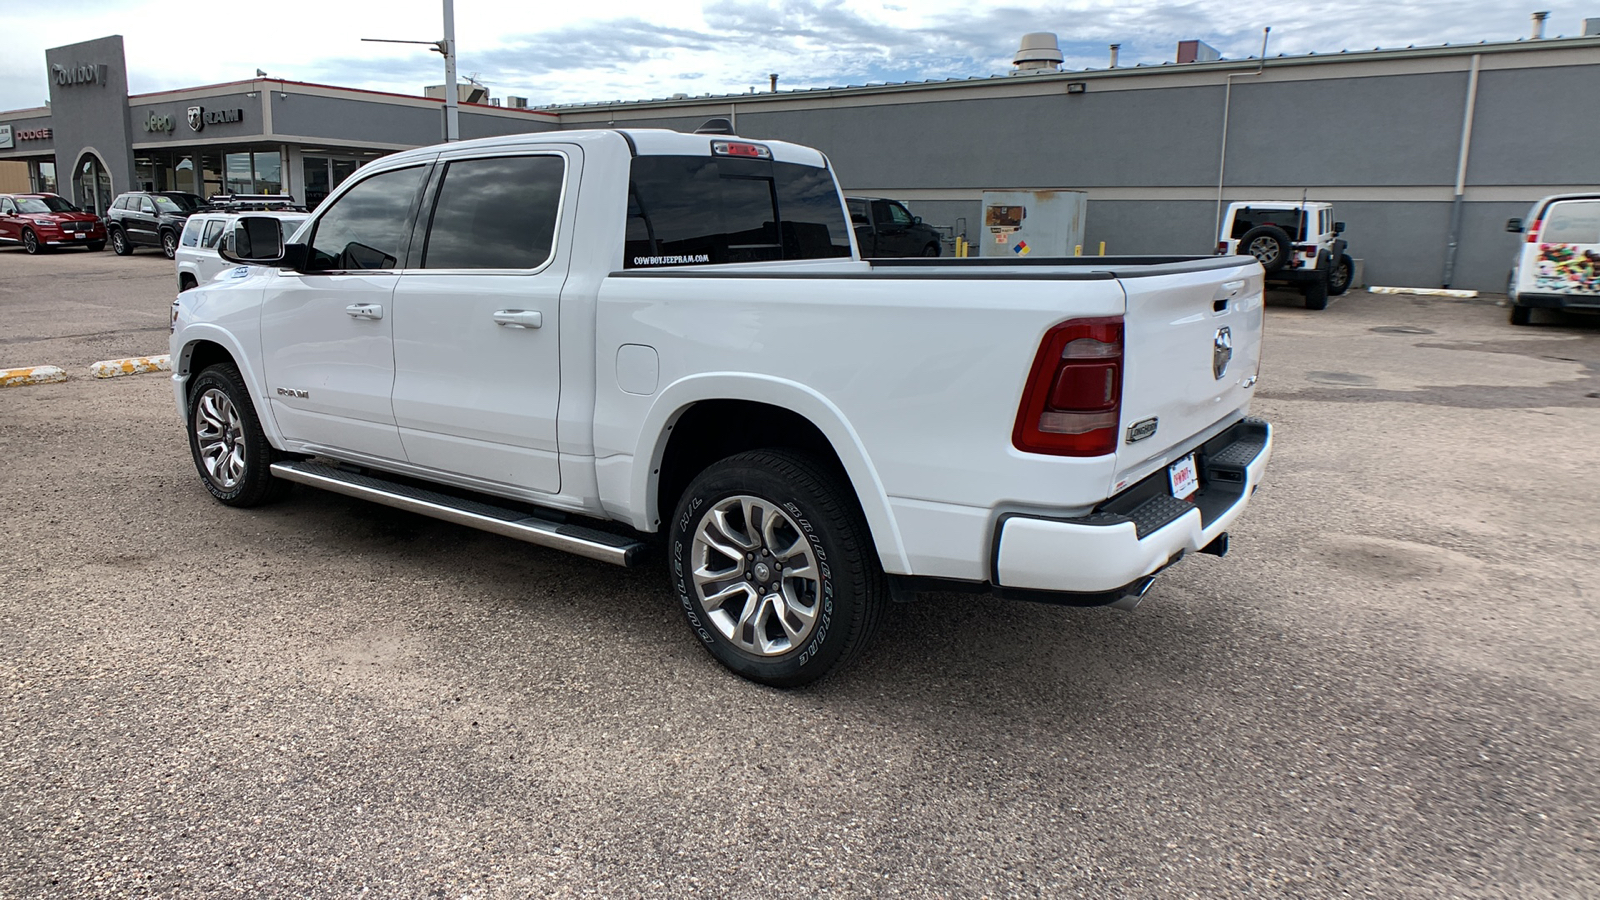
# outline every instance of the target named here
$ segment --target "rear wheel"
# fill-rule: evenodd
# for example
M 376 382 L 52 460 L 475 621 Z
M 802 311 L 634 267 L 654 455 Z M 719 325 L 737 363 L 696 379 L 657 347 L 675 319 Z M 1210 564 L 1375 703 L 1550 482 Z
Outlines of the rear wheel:
M 1347 255 L 1341 255 L 1336 263 L 1330 271 L 1328 281 L 1328 293 L 1332 296 L 1342 295 L 1350 288 L 1353 276 L 1353 260 Z
M 189 273 L 184 273 L 179 275 L 179 286 L 180 292 L 189 290 L 197 286 L 197 278 Z
M 1526 326 L 1531 325 L 1531 317 L 1532 309 L 1529 307 L 1517 305 L 1513 303 L 1510 308 L 1509 315 L 1509 320 L 1512 325 L 1517 326 Z
M 940 254 L 940 246 L 936 243 L 929 243 L 923 250 L 921 255 L 924 257 L 938 257 Z
M 187 428 L 193 459 L 205 487 L 219 502 L 236 507 L 251 507 L 275 500 L 287 492 L 291 485 L 271 475 L 270 466 L 278 454 L 267 440 L 242 378 L 234 366 L 224 363 L 208 367 L 195 378 L 190 391 Z
M 25 250 L 29 255 L 36 255 L 42 252 L 43 248 L 39 241 L 35 232 L 30 229 L 24 229 L 22 233 L 22 243 Z
M 880 623 L 888 591 L 866 523 L 842 477 L 810 457 L 783 450 L 762 450 L 737 454 L 711 465 L 691 482 L 678 503 L 670 531 L 669 562 L 670 576 L 689 625 L 712 655 L 740 676 L 769 685 L 788 688 L 814 682 L 852 661 L 866 647 Z
M 1330 289 L 1328 273 L 1319 273 L 1318 277 L 1307 283 L 1304 289 L 1305 307 L 1310 310 L 1324 310 L 1328 307 Z
M 109 237 L 113 250 L 116 255 L 125 256 L 132 254 L 133 248 L 124 232 L 120 228 L 111 230 Z

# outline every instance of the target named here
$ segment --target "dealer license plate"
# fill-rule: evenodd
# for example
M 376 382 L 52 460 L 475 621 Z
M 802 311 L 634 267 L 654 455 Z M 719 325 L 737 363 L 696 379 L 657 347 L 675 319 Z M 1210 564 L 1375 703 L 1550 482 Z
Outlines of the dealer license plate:
M 89 235 L 86 233 L 80 232 L 74 235 L 75 239 L 86 239 Z
M 1186 499 L 1197 491 L 1199 484 L 1195 456 L 1191 454 L 1169 467 L 1169 478 L 1173 497 L 1180 499 Z

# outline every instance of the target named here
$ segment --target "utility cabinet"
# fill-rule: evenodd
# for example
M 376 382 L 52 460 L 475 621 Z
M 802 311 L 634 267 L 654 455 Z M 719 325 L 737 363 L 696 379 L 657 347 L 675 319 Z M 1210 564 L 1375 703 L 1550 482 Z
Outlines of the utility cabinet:
M 1083 243 L 1088 195 L 1083 191 L 1042 190 L 1038 191 L 984 191 L 982 195 L 981 230 L 974 241 L 980 248 L 978 256 L 1012 258 L 1072 256 Z

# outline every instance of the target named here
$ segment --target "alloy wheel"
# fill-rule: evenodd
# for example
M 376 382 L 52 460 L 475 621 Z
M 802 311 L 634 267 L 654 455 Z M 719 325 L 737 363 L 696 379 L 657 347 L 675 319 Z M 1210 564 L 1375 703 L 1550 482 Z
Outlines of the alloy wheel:
M 816 629 L 821 608 L 822 570 L 810 541 L 792 517 L 769 501 L 749 495 L 735 495 L 719 501 L 704 513 L 694 534 L 692 549 L 692 583 L 710 624 L 742 651 L 764 657 L 780 656 L 801 646 Z
M 227 394 L 216 388 L 210 388 L 202 394 L 196 406 L 194 429 L 201 460 L 208 478 L 219 488 L 225 491 L 231 490 L 240 484 L 244 476 L 246 463 L 245 446 L 245 432 L 237 410 Z

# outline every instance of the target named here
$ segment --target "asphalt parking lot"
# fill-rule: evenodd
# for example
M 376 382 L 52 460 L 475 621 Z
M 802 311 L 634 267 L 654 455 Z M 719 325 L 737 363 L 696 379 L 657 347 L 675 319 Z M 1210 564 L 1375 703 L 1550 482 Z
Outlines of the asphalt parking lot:
M 0 366 L 62 365 L 71 381 L 0 390 L 0 897 L 622 896 L 1569 897 L 1600 896 L 1600 605 L 1600 478 L 1600 320 L 1571 317 L 1514 329 L 1494 302 L 1351 294 L 1320 314 L 1274 299 L 1257 408 L 1280 429 L 1271 472 L 1224 559 L 1191 558 L 1165 574 L 1138 611 L 1076 610 L 947 595 L 892 608 L 881 639 L 858 666 L 812 689 L 780 693 L 729 676 L 689 636 L 658 569 L 622 570 L 349 499 L 302 489 L 277 506 L 245 512 L 216 505 L 198 483 L 164 375 L 89 379 L 92 361 L 165 352 L 173 264 L 155 255 L 0 253 Z

